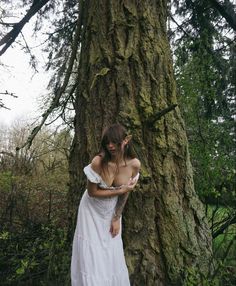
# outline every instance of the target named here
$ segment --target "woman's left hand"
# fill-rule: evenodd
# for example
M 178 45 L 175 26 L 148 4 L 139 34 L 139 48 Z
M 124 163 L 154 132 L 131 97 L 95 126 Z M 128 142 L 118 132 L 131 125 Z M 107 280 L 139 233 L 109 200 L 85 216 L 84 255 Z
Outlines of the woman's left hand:
M 116 220 L 113 219 L 111 223 L 110 232 L 113 238 L 117 235 L 119 234 L 120 228 L 120 219 L 116 219 Z

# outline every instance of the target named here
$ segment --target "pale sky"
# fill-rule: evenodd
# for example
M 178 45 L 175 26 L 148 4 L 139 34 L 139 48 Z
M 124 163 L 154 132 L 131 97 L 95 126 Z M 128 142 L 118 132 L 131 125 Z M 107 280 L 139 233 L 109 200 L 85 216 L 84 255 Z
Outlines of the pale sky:
M 17 118 L 23 117 L 32 118 L 39 114 L 38 109 L 39 103 L 36 102 L 39 101 L 41 95 L 46 92 L 46 87 L 48 80 L 48 76 L 42 72 L 38 73 L 33 76 L 33 72 L 29 66 L 27 56 L 18 51 L 12 49 L 4 56 L 4 60 L 3 62 L 9 66 L 8 70 L 4 70 L 1 67 L 0 92 L 6 92 L 4 91 L 12 92 L 19 97 L 18 98 L 14 98 L 8 95 L 0 95 L 4 103 L 10 110 L 0 108 L 0 121 L 8 124 Z
M 21 50 L 19 45 L 14 44 L 14 46 L 9 48 L 0 58 L 0 93 L 7 91 L 18 96 L 18 98 L 14 98 L 8 95 L 0 95 L 3 102 L 10 110 L 0 108 L 0 124 L 3 123 L 9 125 L 14 121 L 20 119 L 29 119 L 30 121 L 40 115 L 39 107 L 42 103 L 40 105 L 40 98 L 47 93 L 46 87 L 50 78 L 49 73 L 46 73 L 43 67 L 46 60 L 40 48 L 33 48 L 32 52 L 40 62 L 38 66 L 38 73 L 35 73 L 29 64 L 30 56 L 26 54 Z M 34 47 L 38 45 L 40 41 L 43 41 L 43 38 L 35 40 L 32 36 L 31 22 L 24 27 L 23 32 L 29 46 Z M 4 68 L 1 64 L 5 64 Z

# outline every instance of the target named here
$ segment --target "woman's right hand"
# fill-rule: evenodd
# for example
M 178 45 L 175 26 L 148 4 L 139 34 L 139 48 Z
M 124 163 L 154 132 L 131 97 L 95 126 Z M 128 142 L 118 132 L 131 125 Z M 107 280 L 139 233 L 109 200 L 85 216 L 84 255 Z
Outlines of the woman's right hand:
M 125 193 L 129 192 L 133 190 L 137 183 L 137 179 L 135 179 L 131 178 L 128 183 L 128 184 L 123 186 L 124 192 Z

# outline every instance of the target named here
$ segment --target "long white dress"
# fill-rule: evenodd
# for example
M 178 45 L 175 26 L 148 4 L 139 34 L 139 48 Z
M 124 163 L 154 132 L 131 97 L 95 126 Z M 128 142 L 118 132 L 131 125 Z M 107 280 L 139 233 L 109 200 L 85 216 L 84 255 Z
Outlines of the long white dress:
M 71 286 L 130 286 L 129 277 L 124 255 L 123 244 L 120 231 L 118 235 L 113 238 L 110 231 L 111 222 L 117 201 L 118 197 L 116 196 L 109 198 L 98 198 L 90 197 L 86 189 L 83 195 L 79 207 L 77 220 L 77 224 L 74 236 L 72 252 L 71 269 Z M 99 175 L 89 165 L 84 168 L 84 172 L 90 182 L 95 183 L 104 188 L 108 187 Z

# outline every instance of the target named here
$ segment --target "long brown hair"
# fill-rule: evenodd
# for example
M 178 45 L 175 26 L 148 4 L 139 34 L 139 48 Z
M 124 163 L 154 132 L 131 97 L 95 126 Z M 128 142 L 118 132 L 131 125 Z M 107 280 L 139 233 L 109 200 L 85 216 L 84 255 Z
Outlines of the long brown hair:
M 129 141 L 125 146 L 124 148 L 124 152 L 122 152 L 121 146 L 123 141 L 128 135 L 126 130 L 121 124 L 117 123 L 109 126 L 105 129 L 102 136 L 100 149 L 99 154 L 102 158 L 101 162 L 102 172 L 103 172 L 105 176 L 108 170 L 108 163 L 111 159 L 111 155 L 107 149 L 107 145 L 111 142 L 116 144 L 118 148 L 119 155 L 116 162 L 117 170 L 118 172 L 118 162 L 119 158 L 123 157 L 125 164 L 127 159 L 131 159 L 135 158 L 134 150 L 133 149 L 131 139 Z

